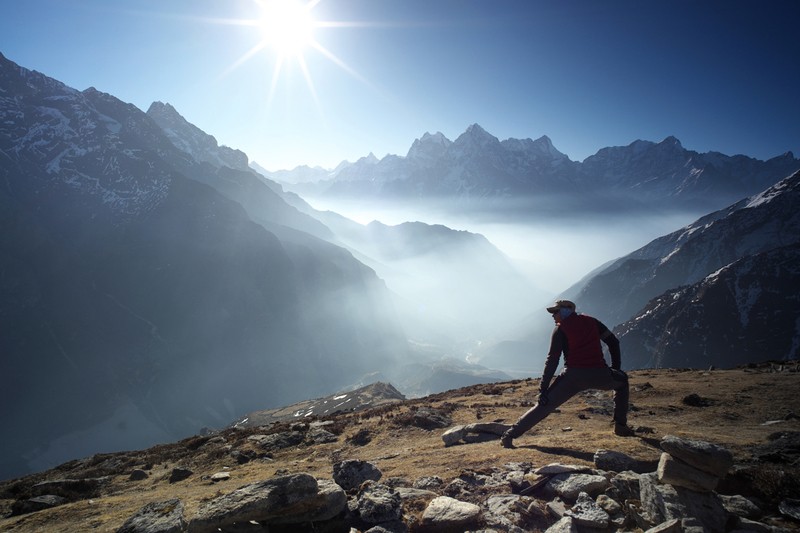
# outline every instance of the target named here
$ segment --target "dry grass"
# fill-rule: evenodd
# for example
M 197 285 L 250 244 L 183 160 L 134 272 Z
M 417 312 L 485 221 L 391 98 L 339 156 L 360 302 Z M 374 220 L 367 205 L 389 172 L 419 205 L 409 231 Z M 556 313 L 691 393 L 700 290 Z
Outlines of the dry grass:
M 372 461 L 382 470 L 384 478 L 401 477 L 412 481 L 423 476 L 439 476 L 447 482 L 467 471 L 486 471 L 509 462 L 591 464 L 598 449 L 618 450 L 642 461 L 657 461 L 661 452 L 657 442 L 667 434 L 719 443 L 732 451 L 738 464 L 751 463 L 753 447 L 767 443 L 770 435 L 777 431 L 800 431 L 800 420 L 791 415 L 800 413 L 800 372 L 769 372 L 769 365 L 758 368 L 707 372 L 667 370 L 631 372 L 631 402 L 630 425 L 641 430 L 637 438 L 617 438 L 611 431 L 610 417 L 602 412 L 611 407 L 610 393 L 588 392 L 571 400 L 532 431 L 515 441 L 517 449 L 502 449 L 497 441 L 444 448 L 440 430 L 429 431 L 409 425 L 410 413 L 423 405 L 448 411 L 455 424 L 495 421 L 513 422 L 535 399 L 539 381 L 529 380 L 475 386 L 362 412 L 337 416 L 334 429 L 339 435 L 338 442 L 311 446 L 301 445 L 274 453 L 272 460 L 262 459 L 239 465 L 224 448 L 259 450 L 245 438 L 263 429 L 222 431 L 225 443 L 202 436 L 137 452 L 102 455 L 83 461 L 74 461 L 51 471 L 0 484 L 0 497 L 24 496 L 34 483 L 44 480 L 110 475 L 110 480 L 96 497 L 36 513 L 0 519 L 1 531 L 26 532 L 72 531 L 77 532 L 113 531 L 145 504 L 177 497 L 184 501 L 187 517 L 192 517 L 201 502 L 244 485 L 282 473 L 304 472 L 320 478 L 332 478 L 332 464 L 349 458 Z M 763 490 L 794 491 L 800 472 L 800 464 L 764 466 L 764 479 L 756 480 Z M 167 480 L 174 466 L 189 467 L 195 475 L 173 485 Z M 151 467 L 149 479 L 134 482 L 127 479 L 132 468 Z M 232 479 L 213 484 L 207 477 L 228 468 Z M 700 407 L 684 404 L 684 398 L 693 393 L 710 405 Z M 6 515 L 13 499 L 0 501 L 0 512 Z M 775 478 L 775 471 L 783 472 L 783 478 Z M 368 444 L 357 437 L 370 436 Z M 780 423 L 763 425 L 779 419 Z

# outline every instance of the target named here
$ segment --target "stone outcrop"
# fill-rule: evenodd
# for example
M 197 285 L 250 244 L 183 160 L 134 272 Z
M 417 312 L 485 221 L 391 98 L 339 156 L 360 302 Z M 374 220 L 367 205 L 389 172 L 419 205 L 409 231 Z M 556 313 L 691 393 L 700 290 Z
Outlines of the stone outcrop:
M 317 480 L 308 474 L 291 474 L 244 486 L 228 494 L 223 495 L 207 502 L 200 507 L 196 516 L 188 523 L 188 532 L 193 533 L 212 533 L 241 524 L 246 524 L 252 521 L 263 523 L 300 523 L 328 520 L 338 515 L 346 506 L 347 501 L 343 489 L 331 481 Z
M 178 499 L 172 499 L 167 501 L 150 503 L 126 521 L 116 533 L 181 533 L 186 530 L 187 524 L 184 518 L 184 504 Z
M 470 443 L 481 442 L 489 440 L 495 440 L 512 426 L 500 423 L 474 423 L 472 424 L 455 426 L 449 429 L 442 434 L 442 439 L 446 447 L 460 443 Z

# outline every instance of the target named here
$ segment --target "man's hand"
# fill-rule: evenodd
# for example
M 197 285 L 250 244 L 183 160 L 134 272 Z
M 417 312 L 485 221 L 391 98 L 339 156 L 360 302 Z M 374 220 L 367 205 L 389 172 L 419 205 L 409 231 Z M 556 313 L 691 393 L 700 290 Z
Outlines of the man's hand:
M 544 391 L 540 391 L 537 402 L 538 404 L 543 406 L 548 404 L 549 399 L 547 393 L 547 391 L 542 390 Z

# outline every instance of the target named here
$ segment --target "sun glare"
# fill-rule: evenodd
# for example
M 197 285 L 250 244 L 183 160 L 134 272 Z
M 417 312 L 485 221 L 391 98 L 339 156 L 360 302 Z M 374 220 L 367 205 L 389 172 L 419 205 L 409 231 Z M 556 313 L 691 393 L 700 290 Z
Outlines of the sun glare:
M 301 56 L 305 49 L 313 45 L 315 22 L 312 16 L 311 11 L 316 2 L 311 2 L 304 4 L 294 0 L 266 0 L 260 3 L 263 11 L 259 24 L 263 34 L 264 44 L 272 48 L 280 59 L 284 59 Z
M 369 84 L 366 80 L 319 42 L 315 34 L 316 28 L 339 28 L 359 26 L 364 23 L 353 23 L 316 20 L 312 13 L 314 9 L 323 0 L 253 0 L 254 5 L 258 7 L 257 17 L 245 19 L 215 19 L 211 21 L 226 24 L 233 24 L 257 28 L 260 34 L 258 42 L 224 71 L 223 76 L 238 68 L 255 55 L 267 51 L 273 55 L 274 63 L 269 92 L 268 102 L 272 102 L 282 71 L 290 65 L 298 67 L 301 71 L 311 94 L 318 107 L 319 102 L 306 58 L 308 52 L 318 53 L 360 81 Z

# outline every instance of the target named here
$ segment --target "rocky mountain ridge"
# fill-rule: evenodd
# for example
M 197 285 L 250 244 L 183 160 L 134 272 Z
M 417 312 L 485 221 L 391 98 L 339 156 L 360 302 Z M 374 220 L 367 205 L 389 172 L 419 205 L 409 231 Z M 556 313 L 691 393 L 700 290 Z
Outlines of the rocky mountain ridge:
M 333 171 L 316 169 L 316 185 L 311 186 L 313 171 L 307 168 L 297 170 L 297 179 L 290 170 L 267 174 L 289 187 L 311 195 L 336 196 L 402 201 L 413 199 L 439 200 L 459 198 L 463 200 L 546 198 L 556 197 L 565 205 L 598 205 L 597 198 L 613 198 L 615 208 L 654 205 L 678 207 L 689 205 L 711 209 L 717 209 L 742 197 L 754 194 L 800 168 L 800 162 L 791 152 L 763 161 L 740 155 L 730 156 L 715 152 L 701 153 L 685 149 L 675 137 L 670 136 L 658 143 L 638 140 L 626 146 L 604 148 L 581 162 L 572 161 L 557 149 L 546 135 L 536 139 L 508 139 L 501 141 L 474 123 L 453 142 L 440 133 L 427 133 L 414 141 L 406 156 L 389 155 L 379 160 L 371 154 L 351 164 L 342 164 Z

